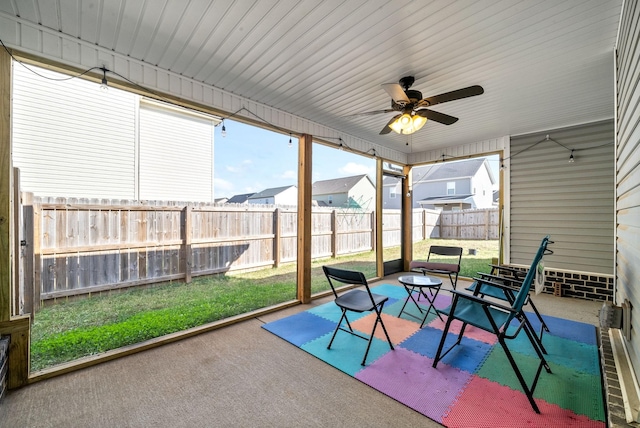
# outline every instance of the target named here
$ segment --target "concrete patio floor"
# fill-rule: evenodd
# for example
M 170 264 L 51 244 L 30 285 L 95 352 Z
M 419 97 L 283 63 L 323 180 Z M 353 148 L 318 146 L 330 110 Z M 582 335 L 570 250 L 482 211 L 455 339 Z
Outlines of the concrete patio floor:
M 0 405 L 0 425 L 10 427 L 246 427 L 250 426 L 273 427 L 390 427 L 439 427 L 433 421 L 293 346 L 261 328 L 262 324 L 308 309 L 310 305 L 299 305 L 166 345 L 43 381 L 9 392 Z M 602 302 L 584 301 L 544 294 L 533 297 L 541 313 L 596 325 Z M 371 284 L 385 283 L 398 285 L 396 274 Z M 312 305 L 321 305 L 332 298 L 313 300 Z M 468 282 L 461 279 L 458 288 L 464 288 Z

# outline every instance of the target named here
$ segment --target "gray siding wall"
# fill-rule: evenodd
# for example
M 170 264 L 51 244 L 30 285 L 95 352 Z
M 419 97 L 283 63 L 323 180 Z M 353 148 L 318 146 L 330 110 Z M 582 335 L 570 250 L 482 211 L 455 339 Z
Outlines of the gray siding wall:
M 612 120 L 569 128 L 548 131 L 533 135 L 512 138 L 510 164 L 507 171 L 510 175 L 510 263 L 529 265 L 542 237 L 549 234 L 555 243 L 551 247 L 555 254 L 544 258 L 547 269 L 558 269 L 589 273 L 614 274 L 614 124 Z M 568 162 L 571 153 L 569 149 L 574 149 L 575 163 Z M 543 141 L 547 135 L 564 147 L 552 141 Z
M 640 308 L 640 136 L 640 68 L 639 64 L 640 52 L 640 5 L 636 2 L 625 2 L 617 47 L 617 115 L 616 212 L 617 225 L 616 232 L 616 303 L 620 304 L 627 298 L 635 309 L 632 313 L 631 341 L 627 345 L 636 376 L 640 376 L 640 315 L 634 312 Z
M 447 195 L 447 183 L 455 182 L 455 195 L 471 194 L 471 181 L 468 177 L 464 179 L 445 180 L 434 182 L 420 183 L 414 184 L 414 191 L 415 197 L 419 199 L 432 196 L 443 196 Z

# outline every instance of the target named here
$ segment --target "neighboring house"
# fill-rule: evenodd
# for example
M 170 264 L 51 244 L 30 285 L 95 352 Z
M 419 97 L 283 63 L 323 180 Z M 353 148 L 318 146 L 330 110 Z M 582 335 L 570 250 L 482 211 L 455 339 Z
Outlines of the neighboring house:
M 318 206 L 323 206 L 361 209 L 365 211 L 373 211 L 375 204 L 375 197 L 376 193 L 375 186 L 367 174 L 320 181 L 313 183 L 312 188 L 312 200 L 316 201 Z
M 248 198 L 248 203 L 251 204 L 284 205 L 291 206 L 296 206 L 298 202 L 297 200 L 298 194 L 296 185 L 291 185 L 282 187 L 266 189 L 258 193 L 254 194 Z
M 475 158 L 467 160 L 442 163 L 415 167 L 412 172 L 413 180 L 412 194 L 414 207 L 449 211 L 454 210 L 488 208 L 494 207 L 494 192 L 497 186 L 497 182 L 491 170 L 488 160 L 484 158 Z
M 248 204 L 249 198 L 254 195 L 256 194 L 254 193 L 249 193 L 245 194 L 240 194 L 232 196 L 231 198 L 226 201 L 226 203 L 231 204 Z
M 13 103 L 12 107 L 13 163 L 20 171 L 20 186 L 22 191 L 32 192 L 37 196 L 139 200 L 214 202 L 213 188 L 213 128 L 219 121 L 211 116 L 146 98 L 136 94 L 111 87 L 106 91 L 101 91 L 95 83 L 81 79 L 70 79 L 65 75 L 30 65 L 39 76 L 21 66 L 13 67 Z

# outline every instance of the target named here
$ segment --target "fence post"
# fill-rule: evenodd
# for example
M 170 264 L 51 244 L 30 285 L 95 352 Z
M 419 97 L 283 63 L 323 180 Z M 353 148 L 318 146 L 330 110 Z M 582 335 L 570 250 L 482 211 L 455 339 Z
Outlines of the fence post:
M 485 218 L 485 240 L 488 240 L 489 238 L 489 228 L 490 214 L 488 209 L 486 209 L 484 210 Z
M 274 260 L 274 267 L 279 267 L 281 263 L 281 211 L 279 207 L 274 210 L 274 220 L 273 224 L 274 230 L 273 256 Z
M 372 251 L 376 251 L 377 246 L 376 231 L 376 220 L 375 213 L 373 210 L 370 215 L 371 217 L 371 241 Z M 380 215 L 382 215 L 381 212 Z
M 191 247 L 192 227 L 192 206 L 186 205 L 182 211 L 182 225 L 183 257 L 183 264 L 182 269 L 185 276 L 185 283 L 190 283 L 192 280 L 192 268 L 193 264 Z
M 337 235 L 338 231 L 337 214 L 334 208 L 331 213 L 331 227 L 332 231 L 331 236 L 331 257 L 336 259 L 337 255 Z
M 40 306 L 42 286 L 41 272 L 42 266 L 42 256 L 41 254 L 42 238 L 41 224 L 42 220 L 42 205 L 40 197 L 37 203 L 33 202 L 32 206 L 33 218 L 32 222 L 33 226 L 32 246 L 33 256 L 33 300 L 32 304 L 34 313 L 38 311 Z
M 22 248 L 23 254 L 22 253 L 23 263 L 23 287 L 22 291 L 23 305 L 22 311 L 19 315 L 29 313 L 32 321 L 34 316 L 34 237 L 34 220 L 33 197 L 33 193 L 22 193 L 23 221 L 22 226 L 24 233 L 24 238 L 25 244 Z

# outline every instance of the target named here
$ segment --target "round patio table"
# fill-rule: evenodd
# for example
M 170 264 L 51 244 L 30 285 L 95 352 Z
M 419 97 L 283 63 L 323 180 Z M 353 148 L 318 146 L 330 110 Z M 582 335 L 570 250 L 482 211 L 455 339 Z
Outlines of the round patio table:
M 399 318 L 403 313 L 408 303 L 411 299 L 422 315 L 424 313 L 420 327 L 422 328 L 426 320 L 429 313 L 432 309 L 439 318 L 444 321 L 441 315 L 437 311 L 434 305 L 435 300 L 443 282 L 438 278 L 426 275 L 405 275 L 398 277 L 398 280 L 404 287 L 407 292 L 409 297 L 405 302 L 398 316 Z M 425 311 L 417 302 L 413 295 L 414 293 L 418 293 L 418 301 L 422 295 L 425 297 L 429 305 L 428 309 Z M 422 319 L 408 312 L 405 314 L 418 319 Z M 425 291 L 425 288 L 429 290 L 428 295 Z

